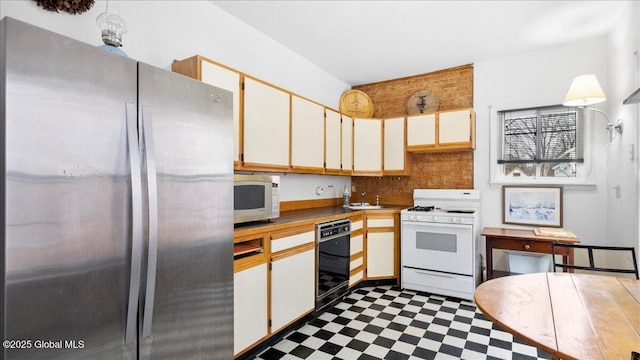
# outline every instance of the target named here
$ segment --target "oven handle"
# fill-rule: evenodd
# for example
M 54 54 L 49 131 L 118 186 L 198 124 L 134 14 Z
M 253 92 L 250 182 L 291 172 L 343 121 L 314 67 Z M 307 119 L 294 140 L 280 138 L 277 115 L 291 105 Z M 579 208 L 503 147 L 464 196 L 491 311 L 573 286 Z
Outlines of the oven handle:
M 409 221 L 402 221 L 402 225 L 405 226 L 429 227 L 452 228 L 472 228 L 473 224 L 467 224 L 445 223 L 423 222 Z
M 454 278 L 457 276 L 455 275 L 429 271 L 414 269 L 415 272 L 419 274 L 423 274 L 436 276 L 448 278 Z

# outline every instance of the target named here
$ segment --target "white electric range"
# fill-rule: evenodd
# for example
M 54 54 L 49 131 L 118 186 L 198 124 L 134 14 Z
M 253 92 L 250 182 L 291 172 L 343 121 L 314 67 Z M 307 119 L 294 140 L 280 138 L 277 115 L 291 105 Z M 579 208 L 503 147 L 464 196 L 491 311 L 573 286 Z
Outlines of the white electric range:
M 403 288 L 472 300 L 475 288 L 481 279 L 481 262 L 479 258 L 479 190 L 447 190 L 415 189 L 413 197 L 415 206 L 401 211 L 401 284 Z

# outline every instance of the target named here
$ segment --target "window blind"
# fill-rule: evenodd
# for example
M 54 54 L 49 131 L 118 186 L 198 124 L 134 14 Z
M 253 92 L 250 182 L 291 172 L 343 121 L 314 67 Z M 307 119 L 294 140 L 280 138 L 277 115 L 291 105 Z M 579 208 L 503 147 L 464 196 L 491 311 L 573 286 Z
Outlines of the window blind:
M 526 164 L 559 163 L 567 162 L 578 163 L 584 162 L 585 115 L 583 109 L 560 106 L 553 106 L 549 107 L 509 110 L 497 112 L 501 124 L 499 137 L 501 141 L 501 152 L 498 157 L 498 164 Z

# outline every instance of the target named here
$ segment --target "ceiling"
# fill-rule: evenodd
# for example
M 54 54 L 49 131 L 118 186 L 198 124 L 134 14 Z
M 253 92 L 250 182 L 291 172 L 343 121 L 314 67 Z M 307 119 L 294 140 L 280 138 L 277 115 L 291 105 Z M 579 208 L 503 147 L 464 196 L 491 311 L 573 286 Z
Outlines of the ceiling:
M 215 5 L 299 54 L 334 76 L 352 86 L 398 78 L 454 67 L 607 34 L 621 16 L 627 1 L 549 1 L 360 1 L 224 1 L 210 0 Z

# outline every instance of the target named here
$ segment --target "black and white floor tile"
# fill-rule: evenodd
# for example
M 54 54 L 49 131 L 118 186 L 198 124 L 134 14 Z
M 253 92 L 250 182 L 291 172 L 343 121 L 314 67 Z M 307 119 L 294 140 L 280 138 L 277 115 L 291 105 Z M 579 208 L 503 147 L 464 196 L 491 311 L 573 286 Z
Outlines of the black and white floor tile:
M 389 286 L 357 288 L 342 301 L 298 329 L 287 334 L 277 343 L 261 352 L 256 358 L 261 360 L 294 359 L 322 360 L 327 359 L 362 360 L 384 359 L 388 360 L 403 359 L 464 359 L 473 360 L 494 359 L 509 360 L 513 359 L 524 360 L 549 359 L 549 355 L 516 339 L 511 335 L 501 330 L 483 315 L 472 302 L 453 298 L 405 290 Z

